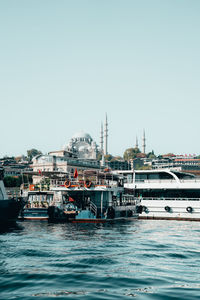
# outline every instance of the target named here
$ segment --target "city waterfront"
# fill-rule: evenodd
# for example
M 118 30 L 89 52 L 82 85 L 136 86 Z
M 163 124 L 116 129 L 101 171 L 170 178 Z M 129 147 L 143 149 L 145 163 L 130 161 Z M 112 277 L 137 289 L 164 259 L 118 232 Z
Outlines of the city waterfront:
M 7 299 L 83 299 L 199 299 L 199 245 L 200 233 L 199 222 L 136 220 L 138 221 L 110 224 L 50 224 L 46 222 L 19 222 L 14 227 L 2 229 L 0 235 L 0 299 Z

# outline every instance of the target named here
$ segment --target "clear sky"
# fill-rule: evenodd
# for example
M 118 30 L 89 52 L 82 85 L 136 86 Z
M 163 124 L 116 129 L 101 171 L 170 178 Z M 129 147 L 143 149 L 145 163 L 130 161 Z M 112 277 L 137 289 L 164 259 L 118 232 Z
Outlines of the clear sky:
M 82 130 L 90 134 L 99 145 L 101 124 L 105 119 L 105 112 L 108 116 L 109 130 L 108 152 L 114 155 L 123 155 L 125 149 L 135 146 L 136 135 L 140 146 L 144 128 L 146 133 L 147 152 L 154 150 L 156 155 L 171 152 L 178 154 L 200 154 L 200 140 L 199 136 L 200 110 L 200 0 L 194 0 L 51 0 L 0 0 L 0 124 L 1 128 L 0 143 L 0 156 L 26 154 L 27 149 L 35 148 L 45 153 L 62 148 L 76 132 Z

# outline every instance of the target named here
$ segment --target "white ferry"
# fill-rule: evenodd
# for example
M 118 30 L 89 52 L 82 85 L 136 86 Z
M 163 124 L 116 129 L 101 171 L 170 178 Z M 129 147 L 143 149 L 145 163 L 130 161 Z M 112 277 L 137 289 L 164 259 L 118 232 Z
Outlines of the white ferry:
M 123 173 L 125 182 L 124 187 L 130 189 L 135 197 L 141 199 L 141 205 L 139 219 L 160 219 L 181 220 L 200 221 L 200 178 L 188 173 L 181 172 L 180 168 L 175 168 L 171 169 L 142 170 L 124 171 L 120 171 L 118 172 Z

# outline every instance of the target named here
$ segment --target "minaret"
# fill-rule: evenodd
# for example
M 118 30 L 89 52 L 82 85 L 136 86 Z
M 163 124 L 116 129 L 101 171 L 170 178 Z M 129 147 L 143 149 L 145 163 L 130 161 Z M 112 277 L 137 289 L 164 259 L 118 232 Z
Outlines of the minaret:
M 136 141 L 135 148 L 139 149 L 137 148 L 139 148 L 138 145 L 138 139 L 136 135 Z
M 102 154 L 103 152 L 103 125 L 101 122 L 101 126 L 100 139 L 100 148 Z
M 104 133 L 104 155 L 107 155 L 108 153 L 108 126 L 107 117 L 107 113 L 106 116 L 105 122 Z
M 146 144 L 145 131 L 144 129 L 143 133 L 142 144 L 142 153 L 145 153 Z

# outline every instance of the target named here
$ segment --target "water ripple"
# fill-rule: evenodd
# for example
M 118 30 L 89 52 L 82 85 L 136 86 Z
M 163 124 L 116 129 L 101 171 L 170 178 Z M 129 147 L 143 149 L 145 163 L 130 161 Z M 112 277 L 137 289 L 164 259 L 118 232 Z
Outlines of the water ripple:
M 134 298 L 139 299 L 199 299 L 199 252 L 199 240 L 200 236 L 199 223 L 168 221 L 158 221 L 142 220 L 129 223 L 113 224 L 49 224 L 45 222 L 24 222 L 12 227 L 0 229 L 0 299 L 16 299 L 25 300 L 34 299 L 116 299 L 129 299 Z

